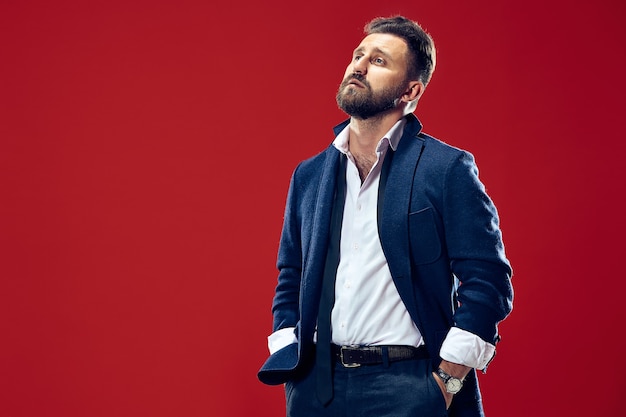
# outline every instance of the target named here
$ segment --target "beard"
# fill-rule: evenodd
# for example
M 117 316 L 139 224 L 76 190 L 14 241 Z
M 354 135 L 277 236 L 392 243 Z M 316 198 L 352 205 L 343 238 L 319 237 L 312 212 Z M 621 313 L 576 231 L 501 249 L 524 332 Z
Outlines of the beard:
M 393 87 L 385 87 L 378 91 L 373 91 L 369 83 L 365 80 L 363 75 L 357 73 L 350 75 L 343 80 L 339 87 L 336 97 L 337 104 L 340 109 L 352 117 L 359 119 L 367 119 L 381 114 L 396 107 L 399 103 L 399 99 L 405 90 L 403 83 Z M 362 88 L 354 86 L 349 86 L 349 82 L 353 79 L 358 81 L 366 87 Z

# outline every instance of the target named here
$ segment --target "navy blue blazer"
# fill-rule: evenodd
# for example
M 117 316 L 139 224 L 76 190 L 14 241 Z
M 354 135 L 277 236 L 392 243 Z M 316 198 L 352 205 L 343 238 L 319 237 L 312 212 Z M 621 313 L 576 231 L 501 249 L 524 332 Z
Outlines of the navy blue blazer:
M 379 200 L 379 235 L 394 283 L 411 317 L 422 334 L 434 366 L 440 364 L 439 349 L 451 326 L 455 326 L 470 332 L 493 344 L 499 342 L 498 325 L 512 310 L 511 268 L 504 252 L 497 211 L 479 179 L 473 156 L 468 152 L 455 148 L 421 132 L 422 126 L 414 114 L 409 114 L 402 137 L 391 161 L 384 192 Z M 259 380 L 268 384 L 280 384 L 295 377 L 311 363 L 314 334 L 319 304 L 331 212 L 340 152 L 331 144 L 325 151 L 299 164 L 292 175 L 287 200 L 277 262 L 279 273 L 272 309 L 274 331 L 287 327 L 295 327 L 298 342 L 284 348 L 269 357 L 258 373 Z M 454 408 L 477 411 L 453 415 L 480 415 L 480 398 L 475 373 L 471 371 L 463 390 L 455 396 Z M 336 136 L 350 121 L 346 121 L 334 128 Z

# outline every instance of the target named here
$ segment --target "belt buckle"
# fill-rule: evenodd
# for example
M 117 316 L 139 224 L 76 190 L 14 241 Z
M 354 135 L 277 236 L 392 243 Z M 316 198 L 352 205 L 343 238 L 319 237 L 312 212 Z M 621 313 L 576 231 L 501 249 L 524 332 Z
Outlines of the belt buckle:
M 359 363 L 346 363 L 344 360 L 344 350 L 348 348 L 355 348 L 359 346 L 353 345 L 349 346 L 341 346 L 340 349 L 340 360 L 342 365 L 347 368 L 354 368 L 359 367 L 362 365 Z

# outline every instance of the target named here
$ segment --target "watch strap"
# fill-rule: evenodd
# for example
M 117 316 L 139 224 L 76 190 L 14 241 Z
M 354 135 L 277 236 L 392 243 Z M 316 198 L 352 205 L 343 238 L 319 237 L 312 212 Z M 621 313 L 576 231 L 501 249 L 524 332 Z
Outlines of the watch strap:
M 454 394 L 459 392 L 463 385 L 464 378 L 458 378 L 453 376 L 449 374 L 441 368 L 438 368 L 437 371 L 438 376 L 442 379 L 446 387 L 447 392 Z M 452 385 L 456 388 L 452 389 L 450 385 Z

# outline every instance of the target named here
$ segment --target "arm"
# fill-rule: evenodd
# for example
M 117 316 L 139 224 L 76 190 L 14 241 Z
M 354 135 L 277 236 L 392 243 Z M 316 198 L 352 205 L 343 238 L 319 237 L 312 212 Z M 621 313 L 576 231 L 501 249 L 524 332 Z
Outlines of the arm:
M 511 269 L 504 252 L 497 211 L 493 203 L 486 193 L 483 185 L 478 178 L 478 170 L 471 155 L 463 152 L 450 165 L 445 176 L 443 218 L 451 269 L 460 282 L 457 292 L 457 308 L 453 317 L 455 326 L 451 329 L 442 346 L 440 354 L 443 360 L 440 367 L 450 375 L 463 379 L 472 368 L 485 369 L 495 353 L 495 346 L 499 339 L 497 325 L 511 312 L 513 294 L 510 281 Z M 453 396 L 446 392 L 442 380 L 436 377 L 449 404 Z
M 295 338 L 293 331 L 299 319 L 299 314 L 298 310 L 299 302 L 300 281 L 302 268 L 302 251 L 300 231 L 300 222 L 298 217 L 296 176 L 298 170 L 297 167 L 291 179 L 285 209 L 283 225 L 280 242 L 277 263 L 279 274 L 272 307 L 273 319 L 273 332 L 268 339 L 268 343 L 275 345 L 269 349 L 275 351 L 289 343 L 288 329 L 292 329 L 291 334 Z
M 460 283 L 457 290 L 457 306 L 453 318 L 455 326 L 477 336 L 485 342 L 496 345 L 499 340 L 497 328 L 499 322 L 506 318 L 512 308 L 513 291 L 510 280 L 512 272 L 508 261 L 505 256 L 497 211 L 493 203 L 486 193 L 483 185 L 478 178 L 478 170 L 471 155 L 463 152 L 450 165 L 445 176 L 443 220 L 451 270 Z

